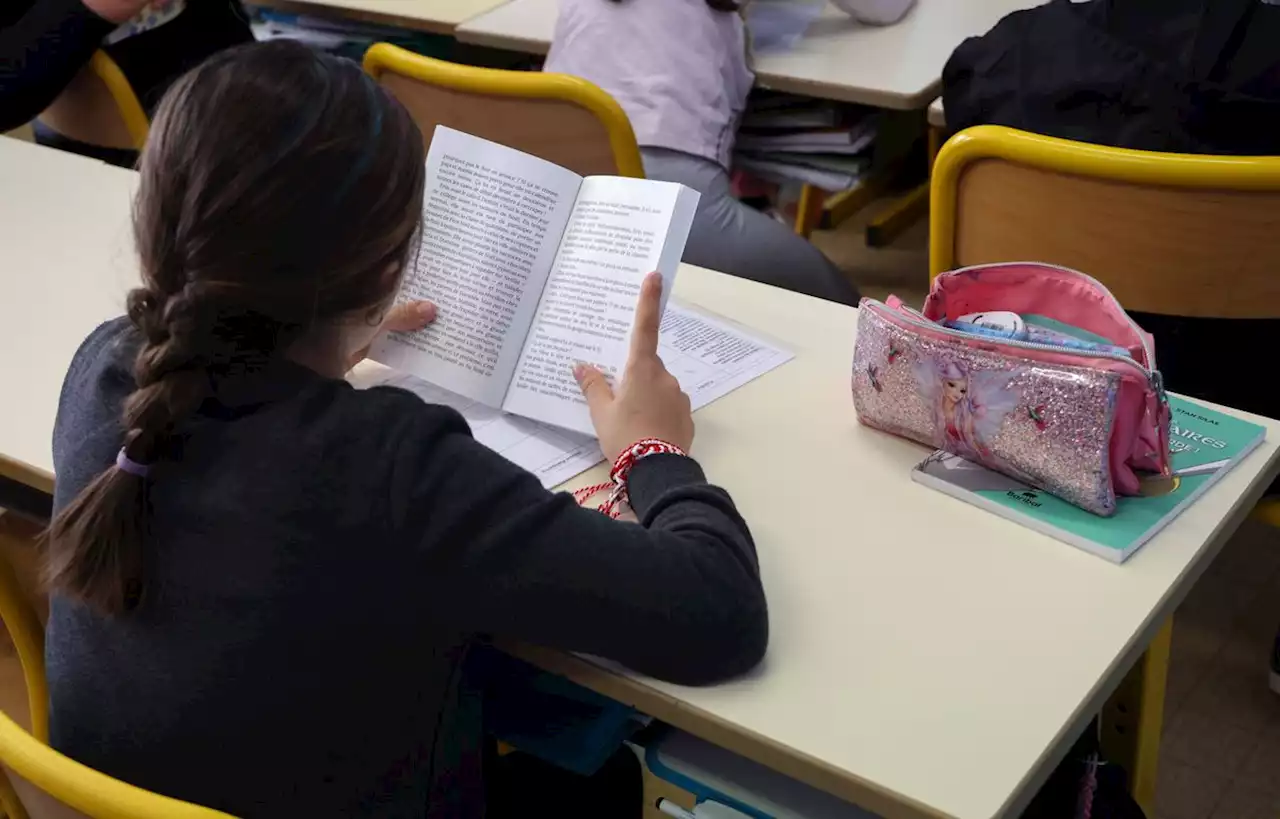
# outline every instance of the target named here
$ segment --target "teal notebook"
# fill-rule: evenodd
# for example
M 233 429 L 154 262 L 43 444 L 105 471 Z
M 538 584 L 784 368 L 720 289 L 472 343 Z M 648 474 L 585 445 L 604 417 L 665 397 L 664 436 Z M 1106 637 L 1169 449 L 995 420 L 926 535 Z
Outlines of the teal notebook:
M 1120 564 L 1264 440 L 1265 428 L 1175 396 L 1168 397 L 1172 413 L 1170 441 L 1173 474 L 1171 478 L 1154 477 L 1143 483 L 1144 496 L 1118 497 L 1116 513 L 1110 517 L 1097 516 L 1044 492 L 945 452 L 937 451 L 913 470 L 913 480 L 1013 520 L 1035 530 Z

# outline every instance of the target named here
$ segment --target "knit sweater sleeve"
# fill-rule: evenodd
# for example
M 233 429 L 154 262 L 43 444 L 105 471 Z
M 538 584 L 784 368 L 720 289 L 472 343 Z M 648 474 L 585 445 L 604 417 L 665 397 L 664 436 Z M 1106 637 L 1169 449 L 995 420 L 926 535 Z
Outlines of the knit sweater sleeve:
M 441 620 L 464 630 L 616 660 L 642 673 L 684 684 L 705 684 L 745 672 L 762 659 L 768 638 L 767 610 L 755 549 L 748 528 L 726 492 L 709 484 L 696 461 L 677 455 L 652 455 L 636 463 L 630 479 L 631 501 L 640 523 L 621 522 L 577 505 L 569 494 L 549 492 L 530 474 L 472 440 L 464 425 L 419 404 L 419 412 L 405 415 L 397 425 L 391 503 L 393 526 L 421 558 L 425 589 Z

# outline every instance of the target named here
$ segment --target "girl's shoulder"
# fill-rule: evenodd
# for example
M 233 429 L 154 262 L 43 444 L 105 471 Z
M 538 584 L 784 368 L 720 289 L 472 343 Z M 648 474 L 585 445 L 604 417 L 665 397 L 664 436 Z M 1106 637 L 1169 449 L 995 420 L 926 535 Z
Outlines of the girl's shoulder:
M 64 396 L 68 388 L 96 373 L 95 382 L 103 378 L 111 382 L 132 387 L 133 381 L 132 370 L 142 343 L 142 335 L 127 317 L 121 316 L 101 324 L 86 337 L 73 356 L 64 385 Z

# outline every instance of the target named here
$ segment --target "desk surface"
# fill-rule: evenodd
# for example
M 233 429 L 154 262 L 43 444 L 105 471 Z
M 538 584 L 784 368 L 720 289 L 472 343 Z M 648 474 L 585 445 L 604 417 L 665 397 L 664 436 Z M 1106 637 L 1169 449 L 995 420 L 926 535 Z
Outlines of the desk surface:
M 251 4 L 294 13 L 344 17 L 362 21 L 394 25 L 414 30 L 445 34 L 452 34 L 459 24 L 502 5 L 507 0 L 251 0 Z
M 924 448 L 857 425 L 848 388 L 857 311 L 688 266 L 677 278 L 676 296 L 770 333 L 796 351 L 795 360 L 697 413 L 695 454 L 735 498 L 754 531 L 771 609 L 772 639 L 768 658 L 754 674 L 724 685 L 696 690 L 605 670 L 584 660 L 529 649 L 524 654 L 689 731 L 891 817 L 920 816 L 974 819 L 1014 815 L 1065 751 L 1064 743 L 1098 707 L 1238 522 L 1275 467 L 1280 423 L 1266 420 L 1269 440 L 1121 568 L 911 482 L 909 469 L 926 454 Z M 51 468 L 50 435 L 62 375 L 80 340 L 101 321 L 118 313 L 133 274 L 127 223 L 132 173 L 14 141 L 0 138 L 0 379 L 0 450 L 10 475 L 47 487 Z
M 863 26 L 830 4 L 797 45 L 785 52 L 769 52 L 756 55 L 757 84 L 773 89 L 814 97 L 895 109 L 922 109 L 939 93 L 941 69 L 956 46 L 965 38 L 984 33 L 1009 12 L 1039 4 L 1037 0 L 918 0 L 917 6 L 897 25 L 886 27 Z M 457 39 L 475 44 L 545 55 L 553 35 L 559 0 L 515 0 L 457 26 Z

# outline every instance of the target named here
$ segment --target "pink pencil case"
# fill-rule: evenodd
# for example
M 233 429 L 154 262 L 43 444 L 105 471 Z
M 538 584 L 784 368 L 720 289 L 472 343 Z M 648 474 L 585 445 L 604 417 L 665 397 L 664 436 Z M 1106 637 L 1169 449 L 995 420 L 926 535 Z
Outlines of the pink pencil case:
M 1153 339 L 1130 319 L 1113 295 L 1095 279 L 1073 270 L 1039 263 L 1023 262 L 974 266 L 942 274 L 935 281 L 921 313 L 892 297 L 886 302 L 862 299 L 852 379 L 853 400 L 861 423 L 963 456 L 1103 516 L 1114 514 L 1117 495 L 1138 494 L 1140 473 L 1169 474 L 1168 442 L 1170 413 L 1155 360 Z M 988 310 L 1041 315 L 1100 336 L 1129 351 L 1130 355 L 989 337 L 946 328 L 942 321 Z

